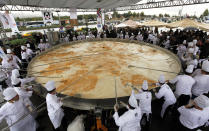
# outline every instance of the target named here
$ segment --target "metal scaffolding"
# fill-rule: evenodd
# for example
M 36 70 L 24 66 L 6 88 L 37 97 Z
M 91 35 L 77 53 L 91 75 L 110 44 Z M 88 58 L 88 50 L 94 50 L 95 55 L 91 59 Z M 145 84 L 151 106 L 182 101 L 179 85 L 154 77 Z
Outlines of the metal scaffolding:
M 117 11 L 137 10 L 143 9 L 160 8 L 167 7 L 182 6 L 187 5 L 202 4 L 209 3 L 209 0 L 171 0 L 155 2 L 155 0 L 147 0 L 147 3 L 132 5 L 130 6 L 120 7 L 113 9 L 108 9 L 104 12 L 108 12 L 116 10 Z M 8 10 L 11 11 L 44 11 L 61 12 L 69 12 L 70 10 L 70 8 L 53 8 L 35 7 L 27 6 L 9 5 L 0 5 L 0 11 L 4 11 Z M 77 12 L 96 12 L 96 9 L 77 9 Z
M 6 10 L 13 11 L 45 11 L 60 12 L 69 12 L 70 10 L 70 8 L 53 8 L 37 7 L 26 6 L 10 5 L 5 5 L 1 7 L 0 6 L 0 11 L 8 11 Z M 77 9 L 77 12 L 96 12 L 96 9 Z
M 169 7 L 180 6 L 188 5 L 201 4 L 209 3 L 209 0 L 170 0 L 164 1 L 154 2 L 154 0 L 150 1 L 152 0 L 149 0 L 147 3 L 134 5 L 125 7 L 121 7 L 114 9 L 118 11 L 134 10 L 146 9 L 157 8 Z

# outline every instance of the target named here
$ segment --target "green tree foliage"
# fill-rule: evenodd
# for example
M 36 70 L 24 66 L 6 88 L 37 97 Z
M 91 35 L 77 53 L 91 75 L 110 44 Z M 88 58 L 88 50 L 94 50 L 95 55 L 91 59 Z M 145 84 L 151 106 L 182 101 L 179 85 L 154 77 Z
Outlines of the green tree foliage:
M 202 15 L 204 16 L 208 16 L 209 14 L 209 12 L 207 8 L 203 13 Z

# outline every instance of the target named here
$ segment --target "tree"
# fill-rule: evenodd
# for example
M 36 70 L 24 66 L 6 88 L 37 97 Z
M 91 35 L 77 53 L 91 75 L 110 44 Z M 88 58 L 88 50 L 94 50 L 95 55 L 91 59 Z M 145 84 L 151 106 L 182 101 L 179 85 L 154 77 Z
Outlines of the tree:
M 136 13 L 135 12 L 131 15 L 135 18 L 136 17 Z
M 209 14 L 209 12 L 207 8 L 203 13 L 202 15 L 204 16 L 208 16 Z
M 144 12 L 141 12 L 140 15 L 142 17 L 146 16 L 145 15 Z
M 165 17 L 170 17 L 170 15 L 165 13 L 164 16 Z
M 163 17 L 163 14 L 159 14 L 159 17 Z

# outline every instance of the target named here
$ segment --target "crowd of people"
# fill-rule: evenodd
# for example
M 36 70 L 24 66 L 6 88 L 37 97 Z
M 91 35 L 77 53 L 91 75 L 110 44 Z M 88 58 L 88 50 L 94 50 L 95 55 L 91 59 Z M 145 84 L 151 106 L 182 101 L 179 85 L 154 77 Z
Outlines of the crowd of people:
M 127 104 L 122 102 L 119 104 L 128 109 L 121 117 L 118 113 L 119 108 L 117 104 L 114 107 L 115 112 L 113 116 L 116 125 L 119 126 L 119 131 L 138 131 L 143 130 L 148 131 L 151 124 L 153 107 L 151 105 L 153 97 L 160 99 L 164 99 L 160 115 L 162 120 L 166 120 L 167 117 L 173 117 L 173 125 L 171 126 L 173 131 L 195 131 L 209 125 L 209 63 L 208 59 L 209 53 L 209 37 L 206 32 L 200 31 L 173 30 L 159 32 L 157 28 L 153 31 L 148 28 L 139 28 L 137 29 L 119 29 L 107 30 L 98 33 L 89 31 L 85 33 L 81 32 L 69 32 L 64 39 L 66 42 L 73 41 L 91 39 L 112 38 L 134 40 L 145 42 L 160 46 L 169 50 L 176 54 L 182 63 L 183 71 L 172 80 L 168 80 L 162 75 L 159 76 L 158 83 L 155 84 L 156 88 L 152 90 L 148 90 L 149 84 L 145 79 L 141 89 L 137 89 L 132 86 L 132 93 Z M 35 80 L 35 78 L 26 76 L 28 64 L 34 56 L 46 50 L 52 46 L 48 43 L 48 39 L 44 40 L 40 39 L 38 45 L 34 46 L 34 43 L 29 42 L 20 47 L 22 51 L 18 52 L 13 48 L 8 48 L 2 47 L 0 51 L 2 60 L 1 65 L 0 79 L 1 81 L 1 90 L 6 101 L 6 102 L 0 109 L 0 122 L 5 119 L 11 131 L 34 131 L 37 129 L 38 125 L 35 119 L 37 114 L 34 111 L 35 107 L 30 99 L 33 93 L 33 86 L 30 86 L 30 82 Z M 56 88 L 53 81 L 48 81 L 45 86 L 48 92 L 46 100 L 48 115 L 52 123 L 55 130 L 66 130 L 67 124 L 65 120 L 65 115 L 62 108 L 62 98 L 57 97 Z M 36 48 L 31 49 L 31 45 Z M 171 86 L 175 86 L 175 88 L 171 88 Z M 25 115 L 24 119 L 20 119 Z

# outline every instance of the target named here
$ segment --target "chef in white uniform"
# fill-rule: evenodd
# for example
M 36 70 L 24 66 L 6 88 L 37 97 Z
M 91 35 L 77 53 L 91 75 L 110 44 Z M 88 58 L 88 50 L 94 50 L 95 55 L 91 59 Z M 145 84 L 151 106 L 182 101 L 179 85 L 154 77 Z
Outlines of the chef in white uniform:
M 140 131 L 141 129 L 140 123 L 142 115 L 141 117 L 141 110 L 135 97 L 134 91 L 132 91 L 132 93 L 129 99 L 129 104 L 128 108 L 129 107 L 128 111 L 126 111 L 123 115 L 119 117 L 118 113 L 118 109 L 117 105 L 114 106 L 115 112 L 113 116 L 114 119 L 117 126 L 119 126 L 119 131 Z
M 126 32 L 125 39 L 129 39 L 129 35 L 128 32 Z
M 207 94 L 209 91 L 209 85 L 208 87 L 209 83 L 209 61 L 207 60 L 203 62 L 202 67 L 201 75 L 198 75 L 194 77 L 195 81 L 196 81 L 192 88 L 192 90 L 193 98 L 194 98 L 201 95 L 205 93 Z
M 134 40 L 135 38 L 135 36 L 132 32 L 130 39 L 130 40 Z
M 169 81 L 169 83 L 174 84 L 176 84 L 175 96 L 178 98 L 178 107 L 182 106 L 183 105 L 187 105 L 192 95 L 191 89 L 192 91 L 192 87 L 195 83 L 195 80 L 193 79 L 191 75 L 192 75 L 194 67 L 194 65 L 188 65 L 186 71 L 185 69 L 186 74 L 176 76 L 174 79 Z
M 136 99 L 140 101 L 139 106 L 141 108 L 142 116 L 142 123 L 141 121 L 142 127 L 143 127 L 147 129 L 148 128 L 151 121 L 151 112 L 152 114 L 151 107 L 152 96 L 151 92 L 148 91 L 148 83 L 145 79 L 142 86 L 142 91 L 139 91 L 139 93 L 135 94 Z
M 63 116 L 64 118 L 64 113 L 62 108 L 60 107 L 62 107 L 62 103 L 60 98 L 56 96 L 56 89 L 54 81 L 48 81 L 45 86 L 48 92 L 47 96 L 46 97 L 47 109 L 49 117 L 53 125 L 56 130 L 61 130 L 62 126 L 61 127 Z
M 124 36 L 122 30 L 120 34 L 120 39 L 124 39 Z
M 10 125 L 10 131 L 36 131 L 36 123 L 33 117 L 30 115 L 28 110 L 25 104 L 26 104 L 13 88 L 8 87 L 10 88 L 5 89 L 3 93 L 4 97 L 4 98 L 7 102 L 0 108 L 0 122 L 4 119 L 5 119 L 9 127 Z M 19 122 L 13 125 L 13 123 L 17 122 L 18 120 Z M 27 115 L 23 120 L 22 118 L 24 116 Z
M 207 109 L 209 106 L 209 98 L 203 95 L 198 96 L 200 97 L 195 98 L 193 102 L 192 102 L 188 105 L 179 107 L 178 110 L 178 111 L 180 114 L 179 121 L 176 127 L 179 128 L 175 130 L 180 131 L 195 131 L 200 127 L 204 125 L 208 122 L 209 118 L 209 110 Z
M 167 50 L 170 46 L 170 36 L 167 36 L 167 39 L 163 44 Z
M 137 36 L 137 40 L 139 41 L 143 41 L 143 37 L 141 33 L 139 32 Z
M 39 48 L 41 52 L 45 50 L 44 43 L 43 44 L 43 39 L 40 39 L 40 43 L 38 44 L 38 48 Z
M 26 52 L 28 55 L 28 59 L 31 60 L 33 56 L 34 52 L 30 49 L 30 44 L 28 43 L 27 45 Z
M 176 51 L 177 49 L 177 54 L 179 57 L 180 58 L 184 55 L 187 49 L 185 45 L 187 44 L 187 41 L 185 40 L 184 39 L 183 44 L 181 44 L 177 47 Z
M 13 53 L 11 49 L 7 49 L 7 54 L 10 54 L 12 57 L 13 63 L 17 63 L 21 64 L 21 60 L 15 55 Z
M 162 106 L 161 114 L 161 118 L 164 118 L 165 117 L 164 114 L 168 106 L 169 107 L 170 105 L 174 105 L 176 103 L 176 99 L 174 95 L 174 94 L 169 86 L 165 83 L 165 79 L 164 75 L 160 75 L 158 82 L 159 81 L 160 90 L 156 93 L 155 94 L 155 96 L 159 99 L 163 97 L 165 101 L 164 102 Z M 156 92 L 156 91 L 157 90 L 153 89 L 154 92 Z

